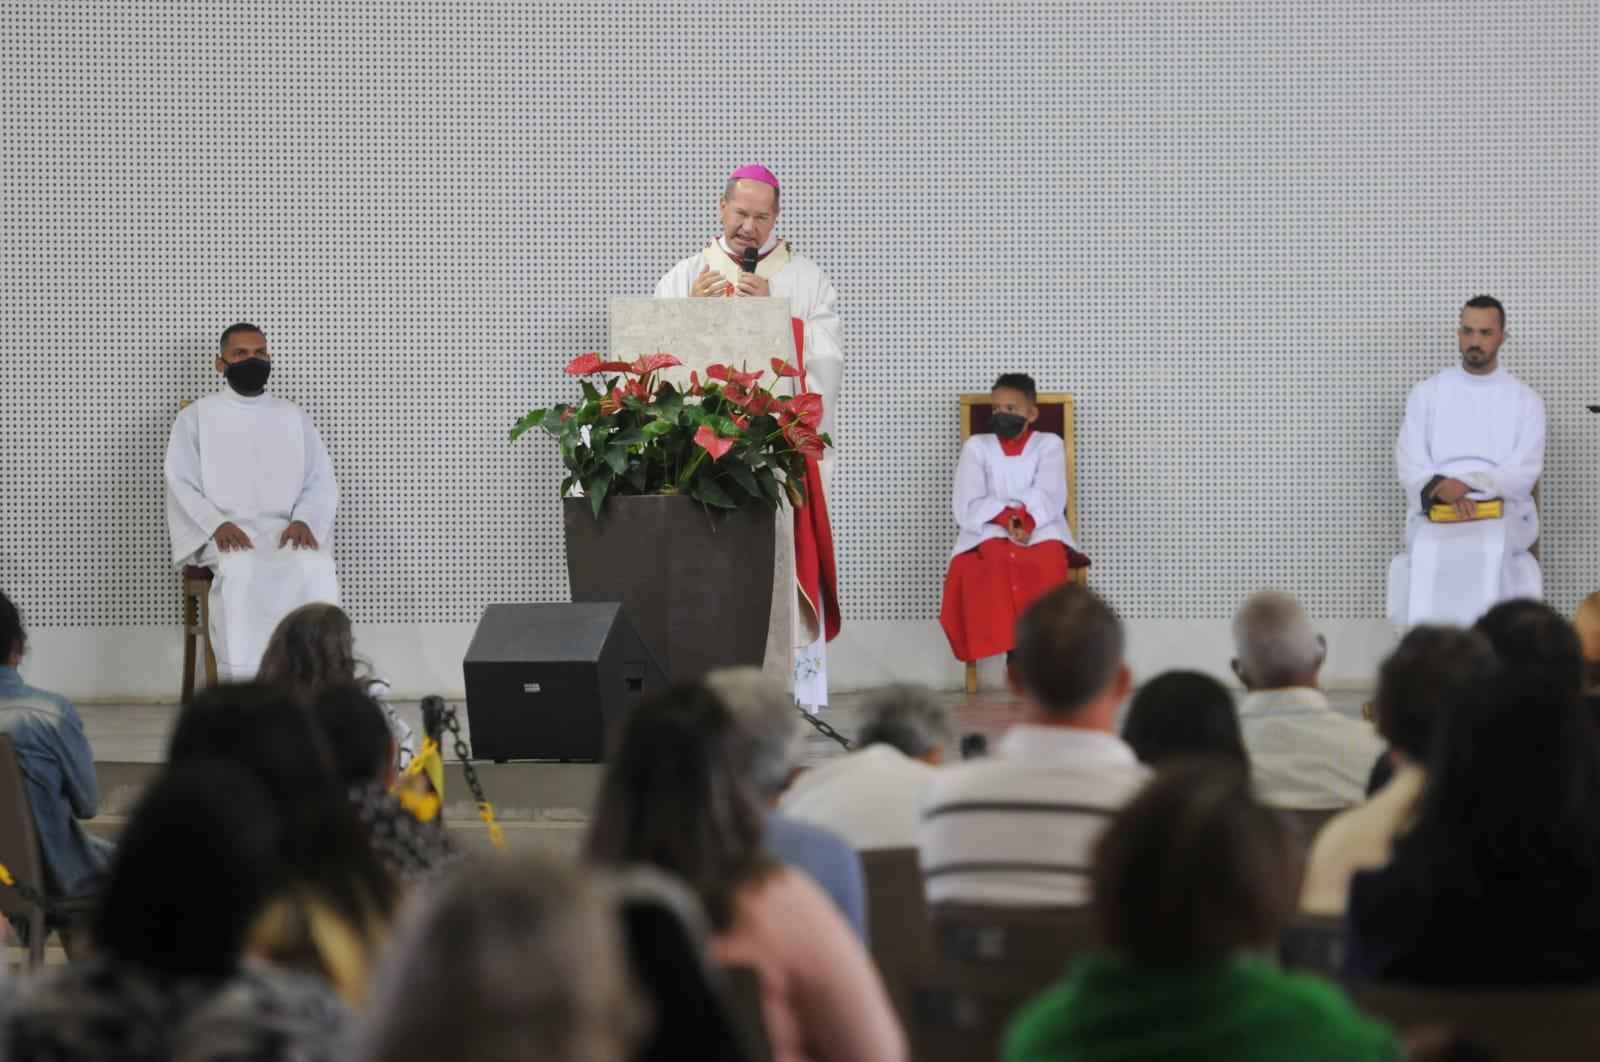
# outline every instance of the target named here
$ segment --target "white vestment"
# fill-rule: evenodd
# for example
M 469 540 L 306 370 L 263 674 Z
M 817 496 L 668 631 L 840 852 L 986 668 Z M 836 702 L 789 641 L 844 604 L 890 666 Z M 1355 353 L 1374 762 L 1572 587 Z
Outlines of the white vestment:
M 1532 493 L 1542 471 L 1545 439 L 1545 405 L 1535 392 L 1502 368 L 1482 377 L 1453 366 L 1418 384 L 1411 392 L 1395 451 L 1397 474 L 1407 500 L 1406 552 L 1394 558 L 1389 573 L 1388 610 L 1391 621 L 1405 628 L 1426 622 L 1469 625 L 1495 604 L 1515 597 L 1542 597 L 1542 580 L 1538 562 L 1529 552 L 1539 536 L 1538 516 Z M 1467 482 L 1474 500 L 1498 498 L 1504 502 L 1503 519 L 1431 524 L 1426 515 L 1421 493 L 1436 475 Z
M 795 253 L 774 235 L 761 250 L 764 256 L 755 273 L 768 281 L 771 296 L 790 300 L 791 316 L 804 322 L 803 356 L 806 389 L 823 397 L 823 417 L 820 430 L 831 435 L 836 425 L 836 403 L 843 372 L 842 327 L 836 310 L 837 294 L 831 282 L 811 260 Z M 784 671 L 799 703 L 818 706 L 827 704 L 825 636 L 817 624 L 804 622 L 793 578 L 793 530 L 788 521 L 780 518 L 774 604 L 778 605 L 780 593 L 790 601 L 786 617 L 774 607 L 773 633 L 791 632 L 769 646 L 768 669 Z M 721 274 L 728 284 L 737 285 L 743 268 L 720 240 L 677 264 L 656 284 L 656 298 L 688 298 L 695 278 L 707 267 Z M 818 462 L 825 493 L 829 490 L 837 452 L 830 447 Z
M 242 682 L 254 676 L 269 638 L 280 619 L 295 608 L 316 601 L 338 603 L 338 584 L 330 547 L 338 494 L 331 460 L 310 418 L 292 403 L 267 394 L 243 398 L 225 384 L 221 391 L 184 407 L 173 424 L 165 464 L 167 515 L 174 564 L 207 566 L 215 572 L 209 596 L 210 636 L 222 679 Z M 251 539 L 253 549 L 219 552 L 211 535 L 225 522 L 233 522 Z M 305 522 L 318 542 L 318 550 L 279 547 L 279 538 L 293 521 Z
M 1019 455 L 1005 455 L 998 437 L 990 433 L 972 434 L 963 446 L 955 476 L 953 508 L 959 532 L 951 557 L 979 547 L 986 539 L 1008 537 L 1006 528 L 991 521 L 1011 506 L 1025 509 L 1035 523 L 1028 545 L 1057 540 L 1076 550 L 1066 516 L 1067 486 L 1064 443 L 1060 436 L 1035 430 L 1029 437 Z

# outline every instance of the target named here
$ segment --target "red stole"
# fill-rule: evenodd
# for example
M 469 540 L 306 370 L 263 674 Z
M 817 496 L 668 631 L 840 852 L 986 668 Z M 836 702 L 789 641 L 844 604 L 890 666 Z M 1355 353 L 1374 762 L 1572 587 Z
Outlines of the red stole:
M 839 634 L 841 623 L 837 593 L 837 575 L 831 526 L 817 458 L 807 456 L 805 460 L 804 485 L 807 504 L 794 510 L 795 577 L 803 608 L 810 610 L 813 629 L 820 629 L 828 642 Z M 792 318 L 801 393 L 807 393 L 804 354 L 804 320 Z

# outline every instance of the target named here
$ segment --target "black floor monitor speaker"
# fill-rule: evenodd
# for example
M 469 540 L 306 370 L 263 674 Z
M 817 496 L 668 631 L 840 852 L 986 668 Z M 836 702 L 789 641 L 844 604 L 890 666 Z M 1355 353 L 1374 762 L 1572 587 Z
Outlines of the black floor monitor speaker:
M 593 761 L 603 760 L 606 735 L 612 726 L 643 697 L 666 688 L 665 677 L 622 612 L 620 602 L 558 604 L 498 604 L 487 607 L 463 661 L 467 712 L 473 758 L 503 761 L 515 759 Z

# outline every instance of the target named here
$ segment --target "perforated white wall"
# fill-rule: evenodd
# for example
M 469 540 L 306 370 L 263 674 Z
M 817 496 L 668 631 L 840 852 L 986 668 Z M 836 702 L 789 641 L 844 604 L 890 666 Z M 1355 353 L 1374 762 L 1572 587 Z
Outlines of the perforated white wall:
M 783 231 L 830 273 L 841 293 L 848 345 L 834 509 L 848 621 L 925 621 L 933 616 L 951 539 L 946 490 L 957 450 L 955 396 L 1014 368 L 1078 396 L 1081 530 L 1098 585 L 1132 618 L 1219 619 L 1262 583 L 1293 588 L 1329 620 L 1380 617 L 1384 564 L 1400 542 L 1401 502 L 1389 455 L 1406 387 L 1453 358 L 1453 314 L 1467 295 L 1497 293 L 1511 310 L 1505 362 L 1545 395 L 1550 414 L 1544 547 L 1548 591 L 1563 608 L 1600 583 L 1600 420 L 1582 409 L 1600 397 L 1592 356 L 1597 334 L 1597 20 L 1595 4 L 1238 0 L 1055 4 L 926 2 L 541 4 L 410 0 L 185 5 L 8 3 L 0 20 L 0 437 L 10 473 L 0 524 L 0 584 L 17 593 L 35 626 L 149 627 L 177 621 L 175 580 L 165 560 L 159 459 L 177 402 L 209 389 L 216 330 L 239 317 L 265 325 L 278 359 L 274 387 L 310 408 L 332 447 L 344 492 L 337 547 L 348 607 L 365 624 L 470 624 L 488 602 L 565 596 L 553 449 L 503 441 L 515 413 L 568 393 L 560 364 L 602 343 L 607 295 L 648 291 L 662 271 L 709 239 L 720 178 L 736 163 L 763 160 L 785 180 Z

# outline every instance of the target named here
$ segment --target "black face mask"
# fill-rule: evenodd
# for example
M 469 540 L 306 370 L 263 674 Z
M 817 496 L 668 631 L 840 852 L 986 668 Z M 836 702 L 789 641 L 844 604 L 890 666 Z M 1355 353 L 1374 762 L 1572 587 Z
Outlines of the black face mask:
M 1027 426 L 1027 419 L 1020 414 L 997 412 L 990 415 L 990 427 L 994 434 L 1002 439 L 1012 439 L 1020 435 Z
M 241 396 L 250 397 L 261 394 L 271 373 L 271 362 L 266 359 L 253 357 L 226 365 L 224 376 L 231 388 Z

